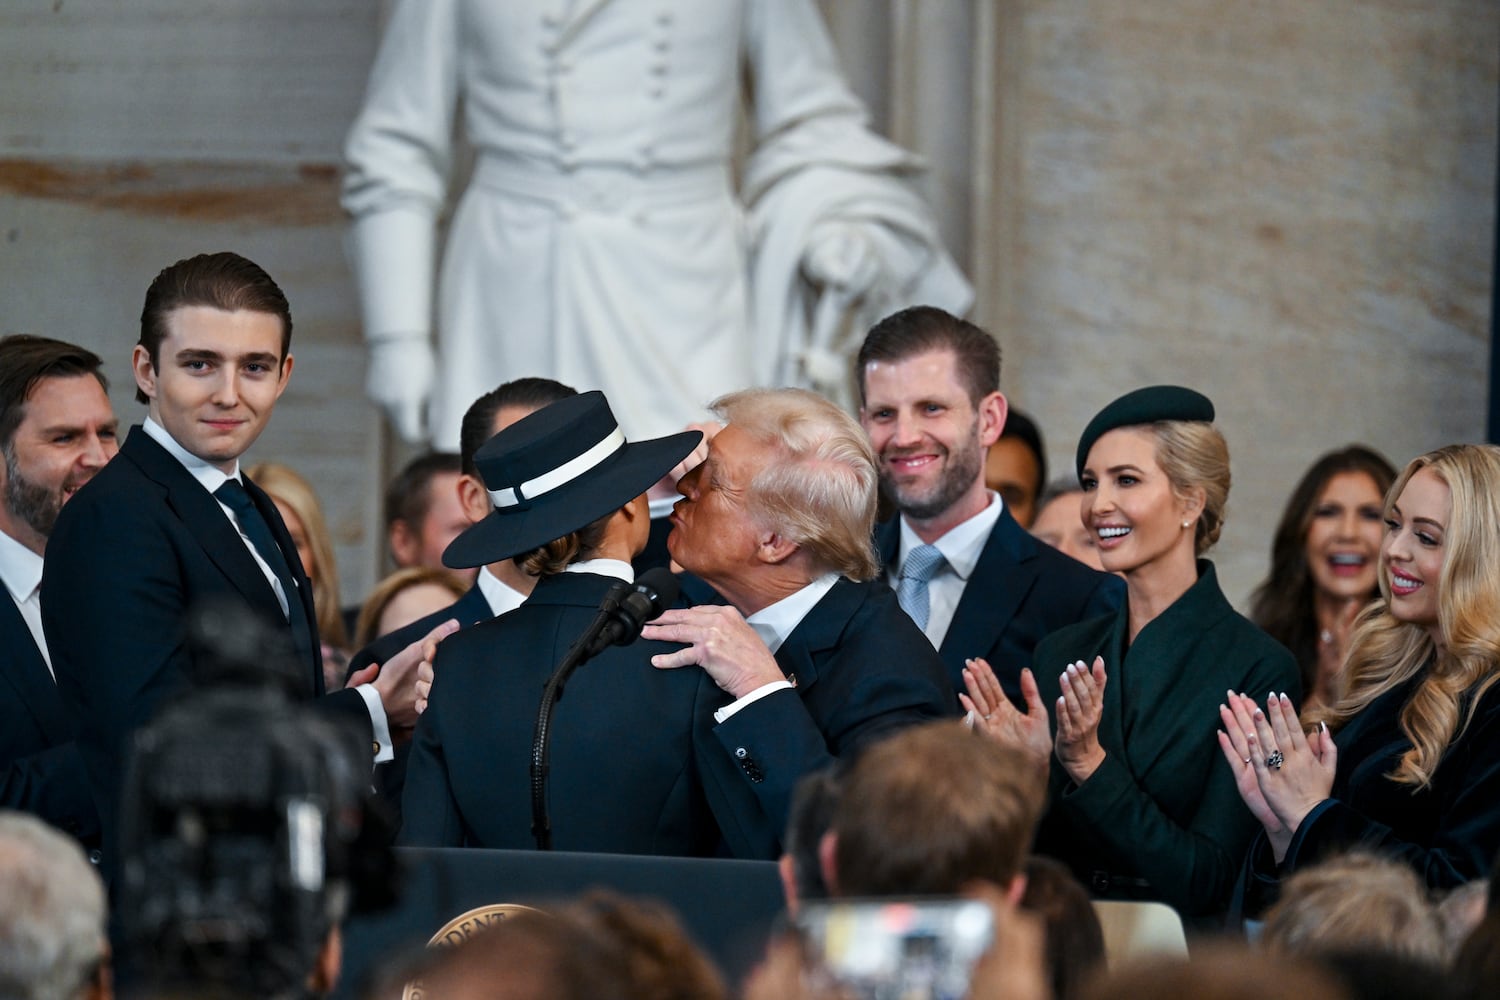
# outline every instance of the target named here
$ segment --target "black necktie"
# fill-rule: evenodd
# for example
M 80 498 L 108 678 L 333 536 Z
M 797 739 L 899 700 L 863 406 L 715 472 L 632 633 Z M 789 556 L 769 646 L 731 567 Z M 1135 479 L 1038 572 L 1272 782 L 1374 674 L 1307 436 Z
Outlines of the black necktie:
M 257 552 L 280 581 L 288 608 L 288 618 L 298 650 L 310 661 L 313 643 L 311 630 L 301 602 L 301 597 L 284 554 L 277 544 L 268 524 L 244 486 L 238 480 L 228 479 L 214 493 L 215 497 L 234 512 L 241 528 Z

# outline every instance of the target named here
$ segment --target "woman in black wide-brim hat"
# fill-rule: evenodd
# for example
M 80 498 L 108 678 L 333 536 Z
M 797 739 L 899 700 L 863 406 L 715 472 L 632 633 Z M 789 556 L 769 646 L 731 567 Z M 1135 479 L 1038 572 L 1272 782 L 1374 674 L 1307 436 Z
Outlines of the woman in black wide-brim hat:
M 1157 385 L 1129 393 L 1104 408 L 1087 426 L 1077 450 L 1077 467 L 1084 492 L 1080 516 L 1094 538 L 1105 569 L 1125 577 L 1128 601 L 1117 613 L 1067 627 L 1043 640 L 1036 649 L 1030 718 L 1020 717 L 985 692 L 991 681 L 976 670 L 978 723 L 987 731 L 1029 729 L 1033 751 L 1050 766 L 1048 811 L 1037 836 L 1036 850 L 1066 862 L 1096 897 L 1166 901 L 1187 919 L 1202 923 L 1227 909 L 1241 861 L 1257 827 L 1217 749 L 1216 711 L 1229 689 L 1299 693 L 1298 666 L 1290 653 L 1232 608 L 1219 589 L 1213 564 L 1199 557 L 1219 538 L 1229 489 L 1229 454 L 1209 400 L 1191 389 Z
M 443 557 L 455 569 L 513 557 L 540 578 L 521 608 L 445 638 L 438 649 L 428 704 L 416 728 L 404 794 L 401 844 L 533 848 L 530 766 L 534 725 L 544 685 L 575 639 L 588 628 L 610 587 L 633 578 L 630 560 L 644 548 L 650 531 L 646 490 L 692 452 L 702 437 L 696 430 L 644 442 L 626 442 L 602 393 L 589 392 L 551 404 L 504 429 L 475 454 L 475 463 L 494 502 L 494 512 L 454 540 Z M 718 838 L 693 769 L 692 726 L 697 672 L 655 670 L 650 656 L 677 647 L 638 639 L 628 646 L 610 646 L 574 672 L 552 716 L 548 807 L 553 848 L 560 850 L 685 855 L 711 853 Z

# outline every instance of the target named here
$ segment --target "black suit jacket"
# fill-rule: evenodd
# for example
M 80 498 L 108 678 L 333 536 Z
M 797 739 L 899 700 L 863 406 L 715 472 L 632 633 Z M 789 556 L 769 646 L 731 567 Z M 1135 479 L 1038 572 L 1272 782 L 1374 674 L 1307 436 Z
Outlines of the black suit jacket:
M 400 843 L 423 846 L 535 847 L 531 831 L 530 764 L 535 719 L 544 685 L 574 639 L 586 629 L 614 579 L 589 573 L 565 573 L 540 579 L 528 600 L 517 610 L 455 633 L 440 644 L 430 702 L 416 729 L 407 773 Z M 578 669 L 569 681 L 552 717 L 549 793 L 553 845 L 557 850 L 702 856 L 713 852 L 719 839 L 704 799 L 692 748 L 694 708 L 701 671 L 662 671 L 650 666 L 650 656 L 677 648 L 667 643 L 639 640 L 625 647 L 612 646 Z
M 0 588 L 0 807 L 32 813 L 88 844 L 97 840 L 99 832 L 97 815 L 79 752 L 74 742 L 74 727 L 66 712 L 55 683 L 17 606 Z
M 712 713 L 734 701 L 701 670 L 696 743 L 708 797 L 730 852 L 738 858 L 777 858 L 793 789 L 801 777 L 904 727 L 958 714 L 958 704 L 942 663 L 926 638 L 901 610 L 893 592 L 881 581 L 857 583 L 841 578 L 793 631 L 774 656 L 795 689 L 781 690 L 748 705 L 720 724 Z
M 78 726 L 78 744 L 99 811 L 108 858 L 130 734 L 149 721 L 164 701 L 190 688 L 192 668 L 182 634 L 185 616 L 194 603 L 213 596 L 238 600 L 274 625 L 292 633 L 271 586 L 219 504 L 176 459 L 137 426 L 112 461 L 72 497 L 61 513 L 49 539 L 41 592 L 44 626 L 61 697 Z M 311 589 L 281 518 L 265 493 L 246 479 L 245 487 L 266 519 L 296 578 L 297 592 L 309 622 L 316 623 Z M 320 707 L 370 739 L 371 725 L 361 695 L 347 690 L 320 700 Z M 323 694 L 321 659 L 315 635 L 307 670 L 307 697 Z
M 963 690 L 962 672 L 966 658 L 982 657 L 988 661 L 1011 700 L 1024 709 L 1019 687 L 1020 671 L 1031 666 L 1036 645 L 1048 634 L 1069 625 L 1114 611 L 1124 602 L 1124 582 L 1113 575 L 1096 571 L 1031 536 L 1004 507 L 970 576 L 939 651 L 955 690 Z M 876 526 L 876 544 L 883 566 L 889 571 L 899 558 L 900 530 L 899 517 Z

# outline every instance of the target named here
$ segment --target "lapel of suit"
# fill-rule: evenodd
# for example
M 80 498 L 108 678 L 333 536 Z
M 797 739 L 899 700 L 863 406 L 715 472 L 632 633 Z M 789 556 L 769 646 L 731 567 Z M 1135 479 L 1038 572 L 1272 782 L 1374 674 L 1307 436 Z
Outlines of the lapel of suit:
M 1181 751 L 1178 727 L 1154 724 L 1155 719 L 1176 717 L 1185 706 L 1178 703 L 1197 694 L 1202 687 L 1187 675 L 1197 659 L 1214 653 L 1208 640 L 1223 616 L 1236 614 L 1218 588 L 1212 564 L 1199 560 L 1199 580 L 1175 602 L 1143 628 L 1125 655 L 1126 663 L 1115 707 L 1119 729 L 1136 775 L 1145 775 L 1159 759 L 1174 760 Z
M 204 552 L 256 611 L 275 620 L 284 620 L 280 605 L 270 584 L 252 557 L 234 526 L 212 495 L 172 456 L 138 426 L 128 436 L 119 454 L 132 461 L 146 477 L 162 489 L 167 507 L 182 523 Z
M 288 600 L 299 599 L 307 623 L 311 648 L 304 651 L 317 665 L 315 689 L 318 695 L 325 693 L 321 665 L 321 648 L 317 631 L 317 616 L 312 585 L 306 574 L 294 541 L 286 527 L 279 510 L 269 495 L 242 473 L 244 487 L 267 524 L 295 582 L 296 595 L 288 595 Z M 276 612 L 280 613 L 279 601 Z
M 803 697 L 818 679 L 819 665 L 825 653 L 836 648 L 850 619 L 864 601 L 864 588 L 840 577 L 829 591 L 804 617 L 783 642 L 775 654 L 775 660 Z
M 73 738 L 73 732 L 53 679 L 29 629 L 9 593 L 0 587 L 0 648 L 0 680 L 9 686 L 51 743 L 62 743 Z
M 1003 506 L 965 587 L 939 652 L 953 676 L 960 676 L 965 659 L 979 655 L 992 648 L 1003 633 L 1036 581 L 1038 571 L 1036 557 L 1038 542 L 1020 527 Z

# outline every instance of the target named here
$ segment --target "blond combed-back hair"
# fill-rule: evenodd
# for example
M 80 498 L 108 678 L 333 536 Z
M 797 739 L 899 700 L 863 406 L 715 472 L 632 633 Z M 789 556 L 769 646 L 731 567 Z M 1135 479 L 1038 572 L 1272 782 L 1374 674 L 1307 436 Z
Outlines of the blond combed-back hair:
M 711 405 L 720 418 L 777 451 L 776 458 L 757 473 L 746 490 L 746 509 L 752 516 L 811 554 L 818 567 L 858 581 L 873 579 L 880 567 L 871 541 L 877 501 L 877 480 L 873 453 L 867 437 L 854 419 L 822 396 L 802 389 L 752 389 L 725 395 Z
M 1217 542 L 1224 524 L 1231 481 L 1229 453 L 1223 434 L 1210 422 L 1171 420 L 1149 425 L 1156 440 L 1156 459 L 1172 486 L 1174 495 L 1183 500 L 1194 487 L 1204 490 L 1204 506 L 1195 526 L 1195 554 L 1202 555 Z
M 1427 788 L 1448 746 L 1466 730 L 1481 699 L 1500 677 L 1500 446 L 1469 444 L 1448 446 L 1415 458 L 1396 480 L 1386 498 L 1386 516 L 1414 474 L 1426 467 L 1450 489 L 1451 510 L 1443 541 L 1443 561 L 1437 582 L 1439 628 L 1445 647 L 1441 652 L 1425 627 L 1397 620 L 1390 612 L 1389 572 L 1383 565 L 1379 574 L 1380 597 L 1360 614 L 1351 638 L 1344 671 L 1346 693 L 1333 705 L 1310 712 L 1305 722 L 1338 728 L 1385 693 L 1407 682 L 1428 664 L 1427 673 L 1400 714 L 1400 727 L 1412 745 L 1389 778 L 1401 784 Z

